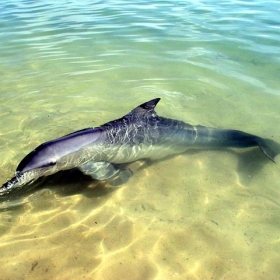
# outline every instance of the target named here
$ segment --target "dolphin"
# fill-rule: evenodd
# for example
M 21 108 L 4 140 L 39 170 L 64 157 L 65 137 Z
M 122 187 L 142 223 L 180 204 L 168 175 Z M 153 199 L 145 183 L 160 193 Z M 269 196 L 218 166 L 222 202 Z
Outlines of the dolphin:
M 15 188 L 23 186 L 32 182 L 40 177 L 50 175 L 62 170 L 66 170 L 77 168 L 85 174 L 90 175 L 93 179 L 102 180 L 107 180 L 118 176 L 127 170 L 119 168 L 120 164 L 126 164 L 142 159 L 159 159 L 171 155 L 182 153 L 191 148 L 202 148 L 206 149 L 215 148 L 245 148 L 257 146 L 273 162 L 280 151 L 275 148 L 278 144 L 272 140 L 266 139 L 237 130 L 221 129 L 211 128 L 199 125 L 195 126 L 186 123 L 182 121 L 158 116 L 154 109 L 161 98 L 156 98 L 138 106 L 129 113 L 119 119 L 111 121 L 95 128 L 86 128 L 44 143 L 40 145 L 24 157 L 17 167 L 14 177 L 0 187 L 0 195 L 6 193 Z

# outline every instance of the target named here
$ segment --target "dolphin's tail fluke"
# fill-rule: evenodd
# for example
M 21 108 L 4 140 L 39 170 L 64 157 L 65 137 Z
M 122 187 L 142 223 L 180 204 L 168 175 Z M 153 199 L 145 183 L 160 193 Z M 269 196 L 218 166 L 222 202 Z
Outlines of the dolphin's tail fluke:
M 258 145 L 262 151 L 271 161 L 275 162 L 275 158 L 280 154 L 280 144 L 279 144 L 274 141 L 269 139 L 265 139 L 258 137 L 257 136 L 256 141 Z

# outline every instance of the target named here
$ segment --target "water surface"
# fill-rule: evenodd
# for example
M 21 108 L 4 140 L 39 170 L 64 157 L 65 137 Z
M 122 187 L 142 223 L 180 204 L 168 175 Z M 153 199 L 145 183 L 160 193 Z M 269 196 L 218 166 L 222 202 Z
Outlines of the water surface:
M 162 98 L 156 109 L 159 114 L 194 124 L 241 130 L 280 142 L 279 114 L 280 96 L 280 4 L 276 1 L 170 1 L 53 1 L 7 0 L 0 3 L 0 110 L 1 184 L 11 177 L 19 161 L 40 143 L 86 127 L 96 126 L 121 116 L 143 102 L 156 97 Z M 58 175 L 43 181 L 25 197 L 29 202 L 20 207 L 5 209 L 0 216 L 0 250 L 1 278 L 6 279 L 264 279 L 278 279 L 280 256 L 279 222 L 280 218 L 280 160 L 275 164 L 266 159 L 257 148 L 244 151 L 229 150 L 192 152 L 152 163 L 139 162 L 132 165 L 134 176 L 119 188 L 113 189 L 107 184 L 90 180 L 76 172 Z

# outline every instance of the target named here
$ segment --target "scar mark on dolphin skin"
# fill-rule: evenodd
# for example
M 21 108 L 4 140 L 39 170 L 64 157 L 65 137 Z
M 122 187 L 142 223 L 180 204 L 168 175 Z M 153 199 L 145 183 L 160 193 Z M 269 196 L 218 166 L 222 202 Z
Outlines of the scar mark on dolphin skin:
M 195 135 L 193 140 L 191 144 L 194 144 L 197 139 L 198 131 L 197 133 L 197 128 L 193 126 L 193 132 Z

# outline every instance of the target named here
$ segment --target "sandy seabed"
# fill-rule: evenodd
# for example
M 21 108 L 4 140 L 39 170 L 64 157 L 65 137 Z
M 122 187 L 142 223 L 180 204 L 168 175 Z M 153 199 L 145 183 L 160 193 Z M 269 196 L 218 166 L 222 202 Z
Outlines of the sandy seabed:
M 118 188 L 113 189 L 102 183 L 97 184 L 89 179 L 82 181 L 78 177 L 75 183 L 64 182 L 57 178 L 49 180 L 53 187 L 21 207 L 1 212 L 0 259 L 2 279 L 164 279 L 279 279 L 280 271 L 279 263 L 280 259 L 279 219 L 280 217 L 278 172 L 276 166 L 255 150 L 244 154 L 237 154 L 226 151 L 207 151 L 183 155 L 150 164 L 133 164 L 131 168 L 134 174 L 129 181 Z

